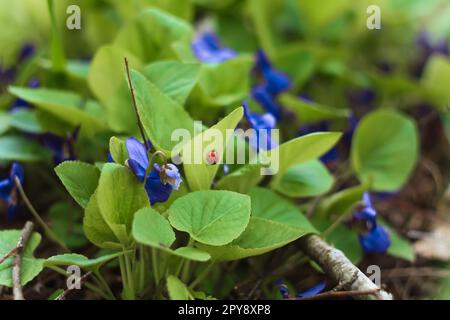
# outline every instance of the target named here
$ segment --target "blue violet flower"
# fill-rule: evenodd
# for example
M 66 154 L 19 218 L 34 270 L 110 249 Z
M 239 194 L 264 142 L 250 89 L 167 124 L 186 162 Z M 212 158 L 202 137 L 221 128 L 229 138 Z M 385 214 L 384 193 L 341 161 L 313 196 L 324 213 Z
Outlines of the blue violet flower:
M 378 225 L 376 220 L 377 216 L 376 211 L 372 205 L 369 193 L 364 193 L 363 199 L 365 206 L 362 210 L 354 213 L 353 216 L 357 221 L 361 221 L 365 223 L 365 230 L 359 233 L 359 241 L 361 246 L 366 253 L 385 253 L 388 249 L 391 243 L 388 232 L 382 226 Z
M 46 133 L 41 136 L 44 144 L 46 146 L 50 149 L 53 155 L 53 160 L 56 165 L 62 162 L 69 160 L 76 160 L 75 145 L 79 133 L 80 127 L 77 127 L 73 132 L 64 137 L 59 136 L 52 133 Z
M 137 178 L 141 182 L 145 182 L 145 189 L 152 205 L 158 202 L 165 202 L 170 196 L 172 190 L 178 190 L 179 186 L 182 181 L 178 168 L 174 165 L 169 163 L 161 165 L 161 166 L 156 163 L 154 164 L 152 169 L 145 179 L 147 167 L 150 165 L 146 148 L 143 143 L 132 137 L 126 140 L 126 146 L 129 156 L 127 164 Z
M 259 103 L 265 110 L 273 115 L 277 120 L 280 119 L 281 113 L 281 109 L 276 100 L 278 95 L 284 91 L 288 90 L 291 86 L 291 79 L 286 75 L 274 68 L 265 53 L 261 49 L 256 53 L 255 71 L 262 76 L 262 83 L 254 86 L 251 91 L 253 99 Z
M 197 59 L 203 62 L 208 63 L 220 63 L 234 58 L 238 55 L 233 49 L 225 47 L 222 45 L 218 37 L 214 33 L 210 32 L 203 32 L 196 37 L 192 43 L 192 49 Z
M 4 201 L 7 205 L 7 219 L 9 220 L 13 218 L 16 212 L 19 202 L 19 194 L 17 186 L 15 182 L 15 177 L 17 177 L 21 184 L 23 184 L 24 176 L 24 172 L 23 168 L 20 164 L 16 162 L 12 164 L 9 177 L 0 181 L 0 200 Z
M 256 135 L 249 139 L 250 145 L 254 148 L 259 152 L 260 149 L 266 150 L 270 150 L 278 145 L 271 139 L 271 130 L 275 128 L 277 122 L 274 116 L 270 113 L 260 114 L 251 112 L 247 103 L 246 100 L 243 104 L 244 110 L 244 115 L 247 121 L 250 125 L 256 132 Z M 261 133 L 266 140 L 260 143 L 260 137 Z

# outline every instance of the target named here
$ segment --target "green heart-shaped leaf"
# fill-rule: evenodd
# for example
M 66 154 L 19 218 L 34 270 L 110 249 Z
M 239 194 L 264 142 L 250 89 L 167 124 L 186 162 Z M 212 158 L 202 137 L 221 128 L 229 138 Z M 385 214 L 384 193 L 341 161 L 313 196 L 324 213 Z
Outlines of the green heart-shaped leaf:
M 106 124 L 102 120 L 102 109 L 95 101 L 87 101 L 76 93 L 51 89 L 43 88 L 34 89 L 17 87 L 9 87 L 9 91 L 14 95 L 24 100 L 66 122 L 74 126 L 81 126 L 82 132 L 91 135 L 106 128 Z
M 252 216 L 248 225 L 244 232 L 236 239 L 227 245 L 223 246 L 210 246 L 199 244 L 199 248 L 210 253 L 214 260 L 234 260 L 265 253 L 283 246 L 309 233 L 317 232 L 315 229 L 296 207 L 271 191 L 263 188 L 255 188 L 250 193 L 252 204 Z
M 81 207 L 85 208 L 90 198 L 97 188 L 100 172 L 94 165 L 77 161 L 65 161 L 57 166 L 54 170 L 70 194 L 77 202 Z
M 104 219 L 116 236 L 122 243 L 127 242 L 128 235 L 130 234 L 134 215 L 139 209 L 149 205 L 149 200 L 146 192 L 143 186 L 131 172 L 128 168 L 116 164 L 108 163 L 103 166 L 99 181 L 97 192 L 97 201 L 100 212 Z
M 206 261 L 210 259 L 210 255 L 207 253 L 195 248 L 189 247 L 181 247 L 174 250 L 169 247 L 175 242 L 175 234 L 168 220 L 150 206 L 137 211 L 133 222 L 132 234 L 135 240 L 139 243 L 159 249 L 176 256 L 196 261 Z
M 145 76 L 136 71 L 132 70 L 131 75 L 132 81 L 135 91 L 138 112 L 144 128 L 150 140 L 156 149 L 164 151 L 169 155 L 171 150 L 179 143 L 172 140 L 172 134 L 177 130 L 186 129 L 188 133 L 192 136 L 194 128 L 194 123 L 187 112 L 181 106 L 168 96 L 162 93 L 155 85 L 145 78 Z
M 173 203 L 169 210 L 169 220 L 173 227 L 178 230 L 188 232 L 192 238 L 201 243 L 213 245 L 223 245 L 229 243 L 243 232 L 249 222 L 250 214 L 250 198 L 244 195 L 228 191 L 198 191 L 189 194 L 178 199 Z
M 318 132 L 302 136 L 284 143 L 278 147 L 268 152 L 267 158 L 272 159 L 272 162 L 279 159 L 279 168 L 272 182 L 272 185 L 276 185 L 288 169 L 295 165 L 319 158 L 335 145 L 341 136 L 341 133 L 335 132 Z
M 42 146 L 35 142 L 31 140 L 24 138 L 20 136 L 13 136 L 9 135 L 0 137 L 0 160 L 5 161 L 37 161 L 46 160 L 50 159 L 50 152 Z
M 322 163 L 317 159 L 291 167 L 287 170 L 277 185 L 274 186 L 275 190 L 289 197 L 308 197 L 322 194 L 328 191 L 332 186 L 334 181 L 333 177 Z
M 407 117 L 395 111 L 380 110 L 371 113 L 362 119 L 355 131 L 352 143 L 351 158 L 352 164 L 360 180 L 364 183 L 371 183 L 372 188 L 377 191 L 394 191 L 399 189 L 406 181 L 413 169 L 416 163 L 418 155 L 418 136 L 417 129 L 413 121 Z
M 33 253 L 38 246 L 41 240 L 40 234 L 33 232 L 22 252 L 21 277 L 21 284 L 25 285 L 34 278 L 42 271 L 44 263 L 44 259 L 36 259 L 33 255 Z M 18 241 L 21 234 L 21 230 L 4 230 L 0 232 L 0 257 L 2 257 L 12 249 L 17 246 Z M 12 287 L 12 267 L 13 255 L 0 264 L 0 285 Z
M 183 106 L 191 91 L 197 82 L 201 65 L 197 63 L 183 63 L 176 61 L 169 60 L 167 61 L 159 61 L 146 66 L 143 71 L 144 76 L 151 82 L 157 86 L 162 92 L 174 100 L 179 104 Z
M 71 254 L 65 254 L 53 256 L 45 260 L 45 266 L 63 266 L 76 265 L 82 268 L 89 270 L 98 270 L 103 264 L 107 263 L 116 258 L 124 254 L 121 252 L 110 254 L 92 259 L 90 259 L 83 255 L 70 253 Z

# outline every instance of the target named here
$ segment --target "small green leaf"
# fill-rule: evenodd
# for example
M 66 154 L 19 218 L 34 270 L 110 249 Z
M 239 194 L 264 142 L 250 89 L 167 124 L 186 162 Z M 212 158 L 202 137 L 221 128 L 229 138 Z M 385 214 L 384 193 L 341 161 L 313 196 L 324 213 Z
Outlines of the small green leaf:
M 298 208 L 290 202 L 268 189 L 258 187 L 253 189 L 250 193 L 252 204 L 252 217 L 262 218 L 282 223 L 292 227 L 304 230 L 308 230 L 314 233 L 314 229 Z
M 281 247 L 309 233 L 317 232 L 309 222 L 294 205 L 267 189 L 261 188 L 255 188 L 250 193 L 252 204 L 252 216 L 248 225 L 244 232 L 239 237 L 229 244 L 224 246 L 208 246 L 199 244 L 199 248 L 210 253 L 214 260 L 234 260 L 265 253 Z
M 80 208 L 71 206 L 65 202 L 60 202 L 53 205 L 48 212 L 48 216 L 50 220 L 51 226 L 58 238 L 62 240 L 69 248 L 77 248 L 82 247 L 89 243 L 83 231 L 82 220 L 83 214 Z
M 32 110 L 18 110 L 10 114 L 11 119 L 10 122 L 11 126 L 15 128 L 26 132 L 39 134 L 44 132 L 44 130 L 40 124 L 37 117 L 36 112 Z
M 53 256 L 45 260 L 45 266 L 63 266 L 76 265 L 82 268 L 89 270 L 98 270 L 103 264 L 107 263 L 116 258 L 124 254 L 122 251 L 117 253 L 111 254 L 92 259 L 90 259 L 85 256 L 80 254 L 76 254 L 72 253 Z
M 122 248 L 118 242 L 119 242 L 114 233 L 105 220 L 102 215 L 99 208 L 97 198 L 97 191 L 91 197 L 86 207 L 83 222 L 83 228 L 87 238 L 95 245 L 101 248 L 109 249 L 113 250 L 122 249 Z
M 159 88 L 161 92 L 165 94 L 181 105 L 185 105 L 184 104 L 191 91 L 197 82 L 199 76 L 200 64 L 196 63 L 184 63 L 168 60 L 170 61 L 159 61 L 146 66 L 143 71 L 145 77 Z
M 169 220 L 173 227 L 178 230 L 188 232 L 192 238 L 201 243 L 213 245 L 223 245 L 228 243 L 239 236 L 244 230 L 249 222 L 250 214 L 250 198 L 244 195 L 228 191 L 198 191 L 191 193 L 176 200 L 169 209 Z
M 341 108 L 341 109 L 319 104 L 315 102 L 307 102 L 297 97 L 288 94 L 284 94 L 280 96 L 280 101 L 284 107 L 294 112 L 297 116 L 304 123 L 317 122 L 322 120 L 326 120 L 340 118 L 344 118 L 349 117 L 349 111 L 346 109 Z
M 309 161 L 320 157 L 335 145 L 341 136 L 341 133 L 335 132 L 318 132 L 299 137 L 295 139 L 291 140 L 268 152 L 268 158 L 272 159 L 276 158 L 278 152 L 279 164 L 279 169 L 271 184 L 276 185 L 288 169 L 295 165 Z
M 176 277 L 172 275 L 171 275 L 167 277 L 167 287 L 170 299 L 173 300 L 193 300 L 192 296 L 189 291 L 187 287 L 181 280 Z
M 100 175 L 100 171 L 93 165 L 79 161 L 66 161 L 56 166 L 55 171 L 65 187 L 71 195 L 81 207 L 85 208 L 90 198 L 97 188 L 98 182 Z
M 363 193 L 369 190 L 369 184 L 364 184 L 349 188 L 348 188 L 333 194 L 322 201 L 318 208 L 317 213 L 320 217 L 335 215 L 333 216 L 338 216 L 344 214 L 354 206 L 357 202 L 362 201 Z
M 101 130 L 106 128 L 105 124 L 102 120 L 102 111 L 98 104 L 92 101 L 87 101 L 82 97 L 72 92 L 69 92 L 44 88 L 35 89 L 16 87 L 9 87 L 10 93 L 26 101 L 68 123 L 75 126 L 81 125 L 82 131 L 89 135 L 92 135 Z
M 109 150 L 112 158 L 115 162 L 119 164 L 124 165 L 129 156 L 128 153 L 125 143 L 126 142 L 114 136 L 110 138 L 109 146 Z
M 44 263 L 44 259 L 36 259 L 33 255 L 33 253 L 38 246 L 41 240 L 40 234 L 33 232 L 22 252 L 21 277 L 21 284 L 25 285 L 34 278 L 42 271 Z M 2 257 L 12 249 L 17 246 L 18 241 L 21 234 L 21 230 L 4 230 L 0 232 L 0 257 Z M 12 287 L 12 261 L 13 257 L 8 257 L 0 266 L 0 285 L 10 287 Z
M 200 248 L 210 253 L 213 259 L 219 261 L 235 260 L 263 254 L 281 247 L 295 240 L 308 233 L 281 223 L 262 218 L 252 217 L 247 227 L 240 237 L 227 245 L 223 246 L 210 246 L 199 244 Z
M 247 165 L 227 175 L 218 181 L 214 189 L 223 190 L 227 190 L 236 192 L 246 194 L 253 188 L 263 179 L 263 175 L 261 175 L 261 165 Z
M 191 260 L 196 261 L 204 262 L 210 260 L 211 258 L 210 254 L 206 252 L 196 248 L 190 247 L 181 247 L 172 252 L 174 253 L 173 254 L 180 257 Z
M 387 253 L 392 256 L 403 259 L 410 262 L 414 262 L 415 258 L 415 255 L 413 247 L 409 241 L 401 236 L 392 228 L 388 225 L 384 219 L 378 218 L 380 224 L 385 227 L 388 231 L 391 242 L 390 246 Z
M 132 232 L 134 238 L 137 242 L 159 248 L 161 247 L 168 248 L 175 242 L 175 234 L 168 220 L 151 207 L 145 207 L 136 212 L 133 223 Z
M 408 241 L 396 233 L 391 230 L 390 229 L 390 233 L 391 245 L 388 250 L 388 254 L 392 256 L 406 260 L 412 262 L 414 262 L 415 258 L 414 250 L 409 241 Z
M 289 197 L 308 197 L 322 194 L 330 190 L 334 181 L 333 177 L 322 163 L 316 159 L 308 162 L 289 168 L 283 176 L 278 184 L 274 186 L 275 190 Z
M 360 180 L 364 183 L 372 182 L 372 188 L 377 191 L 393 191 L 397 190 L 405 183 L 416 164 L 418 153 L 418 136 L 417 129 L 413 121 L 409 118 L 401 114 L 394 111 L 380 110 L 371 113 L 362 119 L 355 131 L 352 143 L 351 158 L 352 164 Z
M 247 56 L 242 56 L 224 62 L 219 64 L 202 64 L 199 81 L 199 91 L 195 103 L 208 106 L 226 106 L 239 103 L 247 96 L 250 88 L 250 77 L 247 75 L 250 73 L 254 60 Z
M 133 110 L 130 91 L 128 87 L 124 70 L 124 56 L 128 59 L 129 65 L 135 68 L 139 68 L 143 63 L 129 52 L 116 46 L 107 45 L 100 48 L 96 53 L 91 64 L 89 72 L 88 81 L 89 86 L 94 95 L 102 104 L 105 107 L 107 123 L 110 128 L 118 132 L 122 132 L 133 133 L 136 128 L 136 116 Z
M 103 166 L 99 181 L 97 192 L 97 200 L 101 215 L 112 231 L 122 244 L 128 244 L 128 237 L 130 233 L 134 215 L 138 210 L 149 205 L 149 200 L 146 192 L 143 186 L 131 172 L 129 169 L 123 166 L 111 163 L 108 163 Z
M 124 26 L 114 41 L 114 45 L 126 50 L 144 62 L 159 60 L 166 58 L 171 58 L 176 56 L 172 46 L 177 42 L 183 39 L 191 38 L 193 33 L 192 27 L 185 21 L 170 14 L 156 8 L 151 8 L 143 11 L 134 19 Z
M 76 78 L 82 79 L 85 80 L 88 78 L 89 72 L 89 68 L 90 66 L 88 62 L 75 60 L 71 60 L 67 62 L 66 70 L 67 74 Z
M 0 135 L 8 131 L 10 127 L 11 117 L 10 113 L 4 112 L 0 112 Z
M 444 107 L 450 103 L 450 94 L 449 90 L 450 86 L 450 63 L 447 57 L 437 55 L 433 55 L 429 60 L 425 68 L 422 80 L 422 85 L 430 91 L 439 107 Z
M 157 150 L 161 150 L 170 155 L 170 151 L 179 143 L 176 141 L 172 141 L 172 134 L 177 130 L 186 129 L 192 135 L 194 128 L 194 123 L 187 112 L 177 103 L 168 96 L 164 94 L 142 74 L 131 69 L 131 77 L 135 92 L 138 111 L 144 128 L 149 138 Z
M 162 250 L 172 255 L 195 261 L 206 261 L 210 259 L 210 255 L 207 253 L 195 248 L 189 247 L 181 247 L 174 250 L 169 247 L 175 242 L 175 234 L 168 220 L 150 206 L 137 211 L 133 223 L 132 234 L 136 242 Z
M 216 174 L 222 159 L 226 159 L 225 148 L 233 137 L 233 133 L 235 128 L 243 116 L 243 108 L 241 107 L 236 109 L 220 121 L 215 125 L 200 134 L 196 136 L 188 143 L 183 146 L 182 155 L 184 169 L 188 184 L 191 190 L 206 190 L 210 189 L 213 180 Z M 219 158 L 216 164 L 209 164 L 205 155 L 214 150 Z M 195 160 L 196 155 L 203 155 L 199 164 Z M 226 134 L 230 132 L 232 134 Z
M 196 299 L 201 300 L 218 300 L 212 296 L 208 295 L 204 292 L 200 291 L 191 291 L 192 296 Z
M 50 151 L 33 141 L 19 136 L 4 136 L 0 137 L 0 160 L 5 161 L 37 161 L 46 160 L 50 159 Z

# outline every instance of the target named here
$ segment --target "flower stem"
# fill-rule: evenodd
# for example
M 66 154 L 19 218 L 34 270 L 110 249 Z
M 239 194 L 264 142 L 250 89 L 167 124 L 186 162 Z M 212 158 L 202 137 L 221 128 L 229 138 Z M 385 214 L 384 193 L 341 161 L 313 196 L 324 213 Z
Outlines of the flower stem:
M 116 299 L 110 287 L 104 278 L 101 274 L 99 270 L 93 271 L 96 278 L 107 293 L 110 297 L 111 300 L 116 300 Z
M 152 164 L 155 157 L 155 156 L 160 155 L 164 160 L 165 163 L 167 160 L 167 158 L 164 152 L 158 150 L 153 153 L 149 160 L 148 166 L 147 166 L 145 174 L 143 183 L 145 187 L 145 185 L 147 180 L 147 178 L 152 168 Z
M 214 264 L 213 262 L 210 262 L 201 272 L 193 282 L 189 285 L 189 289 L 193 289 L 194 288 L 208 275 L 212 268 Z
M 20 181 L 17 176 L 14 176 L 14 181 L 24 202 L 33 216 L 44 230 L 48 238 L 52 240 L 60 246 L 64 251 L 69 252 L 70 252 L 70 250 L 58 237 L 48 226 L 36 210 L 27 196 Z
M 146 263 L 145 252 L 146 248 L 142 245 L 139 245 L 139 287 L 139 291 L 142 291 L 145 287 L 145 277 Z
M 124 254 L 125 258 L 125 262 L 126 270 L 128 278 L 128 283 L 130 290 L 131 295 L 131 299 L 133 300 L 135 299 L 134 280 L 131 263 L 129 256 L 125 253 Z
M 97 293 L 100 296 L 105 299 L 109 299 L 110 298 L 109 295 L 104 292 L 99 288 L 98 288 L 90 283 L 86 282 L 84 284 L 86 287 L 87 288 L 93 292 Z M 55 266 L 48 266 L 48 268 L 62 275 L 67 277 L 67 272 L 63 269 L 59 267 Z
M 155 281 L 155 286 L 158 286 L 159 280 L 160 279 L 159 274 L 157 259 L 157 253 L 155 248 L 151 248 L 152 256 L 152 263 L 154 275 Z
M 51 18 L 51 48 L 52 68 L 55 73 L 63 72 L 65 70 L 66 60 L 61 37 L 57 24 L 55 11 L 54 6 L 54 0 L 48 0 L 47 2 L 48 6 L 48 10 Z
M 127 269 L 125 259 L 127 258 L 124 256 L 120 256 L 119 259 L 119 263 L 120 267 L 121 275 L 123 290 L 122 295 L 124 299 L 133 299 L 131 298 L 132 294 L 130 292 L 129 284 L 128 283 L 129 281 Z
M 355 207 L 361 203 L 359 202 L 358 202 L 352 206 L 345 212 L 336 219 L 322 234 L 322 237 L 325 238 L 327 237 L 350 215 Z

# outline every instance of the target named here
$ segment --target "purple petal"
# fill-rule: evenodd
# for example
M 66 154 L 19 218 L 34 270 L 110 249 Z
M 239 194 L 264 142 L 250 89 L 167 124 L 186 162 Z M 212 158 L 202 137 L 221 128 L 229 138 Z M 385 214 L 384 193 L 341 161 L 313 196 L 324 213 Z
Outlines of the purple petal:
M 141 166 L 138 162 L 133 159 L 128 159 L 127 161 L 127 165 L 138 179 L 141 182 L 143 182 L 145 177 L 146 169 Z
M 320 282 L 311 288 L 305 291 L 301 292 L 297 294 L 297 297 L 308 297 L 313 296 L 321 292 L 326 288 L 326 284 L 325 281 L 322 281 Z
M 257 102 L 261 104 L 261 105 L 266 111 L 270 113 L 277 119 L 279 119 L 280 113 L 280 108 L 277 104 L 273 96 L 267 91 L 267 87 L 264 85 L 258 85 L 260 86 L 255 86 L 252 90 L 252 96 Z
M 172 186 L 168 184 L 163 184 L 160 178 L 158 171 L 156 169 L 151 172 L 147 178 L 145 188 L 148 196 L 150 200 L 151 206 L 158 202 L 165 202 L 169 198 L 172 191 Z
M 214 33 L 209 32 L 205 32 L 196 37 L 192 43 L 192 49 L 194 53 L 198 60 L 208 63 L 220 63 L 233 58 L 237 56 L 237 53 L 233 49 L 224 47 L 220 42 L 218 38 Z
M 385 253 L 388 249 L 391 243 L 388 232 L 381 226 L 375 225 L 369 232 L 365 234 L 359 235 L 359 241 L 365 253 Z
M 12 165 L 11 170 L 11 174 L 10 174 L 12 182 L 13 180 L 14 182 L 14 177 L 16 177 L 17 176 L 20 182 L 23 183 L 24 177 L 24 171 L 22 166 L 18 163 L 14 162 Z
M 182 180 L 181 181 L 181 176 L 178 169 L 175 165 L 169 163 L 165 165 L 165 172 L 167 176 L 173 180 L 173 182 L 169 181 L 168 183 L 171 185 L 174 190 L 178 190 Z
M 11 179 L 7 178 L 9 179 L 4 179 L 0 181 L 0 199 L 4 201 L 5 202 L 9 202 L 10 200 L 10 195 L 13 188 L 13 185 Z
M 132 165 L 138 165 L 142 168 L 139 170 L 143 170 L 145 171 L 149 164 L 146 147 L 139 141 L 136 138 L 132 137 L 126 140 L 126 146 L 130 160 L 132 160 L 136 163 Z
M 259 69 L 264 77 L 266 84 L 265 90 L 271 95 L 277 95 L 282 92 L 290 88 L 292 83 L 291 79 L 288 76 L 274 68 L 273 67 L 268 58 L 262 50 L 259 50 L 256 55 L 256 68 Z
M 370 198 L 370 194 L 368 192 L 364 192 L 363 196 L 363 200 L 366 206 L 370 208 L 373 208 L 372 203 Z

